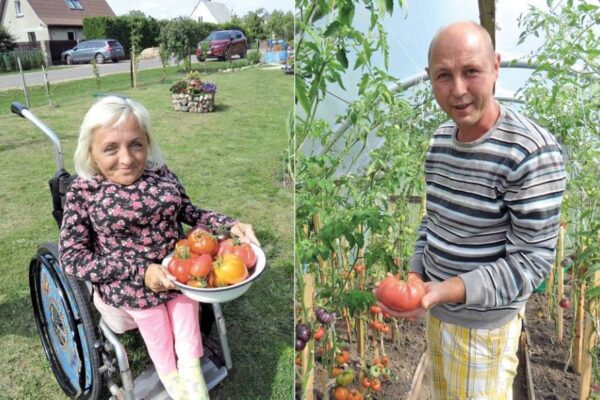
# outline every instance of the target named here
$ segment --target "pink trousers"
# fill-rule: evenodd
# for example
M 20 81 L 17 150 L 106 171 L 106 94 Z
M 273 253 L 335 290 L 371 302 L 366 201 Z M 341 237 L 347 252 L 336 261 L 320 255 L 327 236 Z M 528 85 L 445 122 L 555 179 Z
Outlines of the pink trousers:
M 158 373 L 165 375 L 177 369 L 176 358 L 184 360 L 190 360 L 200 358 L 203 353 L 199 323 L 199 304 L 185 296 L 181 295 L 165 304 L 147 309 L 139 310 L 123 310 L 134 319 L 145 342 L 150 356 Z

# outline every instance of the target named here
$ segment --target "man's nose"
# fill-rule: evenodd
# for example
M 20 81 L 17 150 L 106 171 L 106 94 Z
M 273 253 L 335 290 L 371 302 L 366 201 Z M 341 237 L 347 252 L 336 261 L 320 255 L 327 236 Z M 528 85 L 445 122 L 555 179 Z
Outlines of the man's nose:
M 465 95 L 466 93 L 466 82 L 460 77 L 455 77 L 453 82 L 452 91 L 452 95 L 456 97 L 461 97 Z

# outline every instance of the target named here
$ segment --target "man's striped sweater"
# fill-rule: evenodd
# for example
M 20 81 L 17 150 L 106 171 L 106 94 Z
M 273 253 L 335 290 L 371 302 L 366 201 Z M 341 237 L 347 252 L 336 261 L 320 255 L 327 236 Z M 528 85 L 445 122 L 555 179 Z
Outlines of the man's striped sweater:
M 411 270 L 422 274 L 426 280 L 437 282 L 456 276 L 462 279 L 466 288 L 466 304 L 443 304 L 431 310 L 432 315 L 445 322 L 476 329 L 494 329 L 511 320 L 524 305 L 530 294 L 548 275 L 555 256 L 555 246 L 558 233 L 561 202 L 565 184 L 565 174 L 562 149 L 554 137 L 544 129 L 514 110 L 501 105 L 501 115 L 494 127 L 478 140 L 467 143 L 456 141 L 457 127 L 453 122 L 439 126 L 431 141 L 425 162 L 427 193 L 427 212 L 419 231 L 419 236 L 411 263 Z

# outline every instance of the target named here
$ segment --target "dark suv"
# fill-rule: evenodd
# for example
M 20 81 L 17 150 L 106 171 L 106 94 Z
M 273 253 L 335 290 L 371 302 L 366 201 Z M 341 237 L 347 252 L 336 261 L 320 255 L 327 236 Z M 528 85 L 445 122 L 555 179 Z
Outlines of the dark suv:
M 95 39 L 93 40 L 82 41 L 73 48 L 65 51 L 61 55 L 61 62 L 68 64 L 72 64 L 78 62 L 88 62 L 95 59 L 96 63 L 100 64 L 104 63 L 107 59 L 117 62 L 125 58 L 125 53 L 121 44 L 117 41 L 113 39 Z
M 247 40 L 241 31 L 233 30 L 223 30 L 221 31 L 214 31 L 209 34 L 209 36 L 200 42 L 196 50 L 196 56 L 198 60 L 202 62 L 207 58 L 214 57 L 224 60 L 229 60 L 234 55 L 239 55 L 240 58 L 245 58 L 248 47 Z

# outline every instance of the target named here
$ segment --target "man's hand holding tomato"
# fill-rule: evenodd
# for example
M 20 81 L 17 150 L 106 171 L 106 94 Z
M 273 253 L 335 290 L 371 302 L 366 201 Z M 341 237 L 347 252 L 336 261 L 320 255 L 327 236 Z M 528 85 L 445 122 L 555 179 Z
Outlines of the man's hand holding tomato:
M 456 277 L 440 282 L 423 282 L 421 274 L 409 272 L 410 279 L 415 279 L 421 281 L 425 289 L 425 293 L 421 300 L 419 307 L 409 311 L 402 312 L 391 309 L 380 302 L 378 302 L 382 309 L 394 317 L 397 318 L 407 319 L 413 321 L 423 316 L 432 308 L 440 304 L 453 303 L 464 303 L 466 299 L 464 283 L 461 278 Z M 377 287 L 373 292 L 377 295 Z M 388 276 L 392 275 L 388 273 Z

